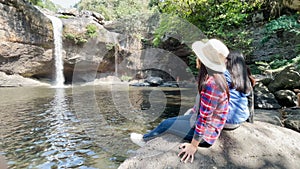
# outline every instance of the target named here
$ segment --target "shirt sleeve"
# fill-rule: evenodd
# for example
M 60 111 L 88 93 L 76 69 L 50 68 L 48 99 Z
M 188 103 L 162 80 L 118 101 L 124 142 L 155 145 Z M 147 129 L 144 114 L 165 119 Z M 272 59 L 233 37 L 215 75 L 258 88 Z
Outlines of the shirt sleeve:
M 216 89 L 216 85 L 212 77 L 210 78 L 209 78 L 206 84 L 202 90 L 201 93 L 201 98 L 199 113 L 197 121 L 195 127 L 196 125 L 193 139 L 200 141 L 202 139 L 200 138 L 206 137 L 206 133 L 209 134 L 209 132 L 206 132 L 207 127 L 208 123 L 212 120 L 212 116 L 214 111 L 217 107 L 219 100 L 220 94 L 220 90 L 218 89 Z
M 232 81 L 231 80 L 231 75 L 229 71 L 227 69 L 224 73 L 225 78 L 227 82 L 228 86 L 231 86 Z

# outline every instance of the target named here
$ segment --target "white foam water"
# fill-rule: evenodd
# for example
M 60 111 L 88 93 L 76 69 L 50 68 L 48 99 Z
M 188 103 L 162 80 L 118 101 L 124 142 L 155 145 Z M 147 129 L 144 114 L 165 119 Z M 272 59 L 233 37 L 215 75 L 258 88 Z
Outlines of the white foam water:
M 61 20 L 55 16 L 47 15 L 48 18 L 52 21 L 53 27 L 53 31 L 55 50 L 54 48 L 55 66 L 55 80 L 53 86 L 54 87 L 60 88 L 64 87 L 64 80 L 65 82 L 63 71 L 64 67 L 63 67 L 62 48 L 62 33 L 63 25 Z

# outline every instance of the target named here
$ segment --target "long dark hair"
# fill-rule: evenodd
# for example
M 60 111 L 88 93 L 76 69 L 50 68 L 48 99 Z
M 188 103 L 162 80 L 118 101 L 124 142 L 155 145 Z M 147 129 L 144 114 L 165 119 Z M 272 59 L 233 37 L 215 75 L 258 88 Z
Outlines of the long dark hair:
M 236 90 L 246 94 L 250 92 L 252 88 L 251 89 L 252 84 L 249 78 L 251 75 L 249 76 L 246 63 L 244 57 L 242 53 L 237 51 L 233 51 L 232 53 L 231 51 L 227 57 L 227 59 L 226 66 L 231 75 L 231 81 L 232 79 L 231 87 L 236 89 Z
M 202 89 L 205 84 L 205 80 L 208 74 L 214 76 L 216 84 L 218 85 L 221 91 L 226 91 L 228 99 L 229 99 L 229 91 L 225 77 L 223 73 L 217 72 L 212 70 L 208 68 L 203 64 L 201 62 L 200 70 L 199 68 L 198 81 L 198 91 L 200 95 Z

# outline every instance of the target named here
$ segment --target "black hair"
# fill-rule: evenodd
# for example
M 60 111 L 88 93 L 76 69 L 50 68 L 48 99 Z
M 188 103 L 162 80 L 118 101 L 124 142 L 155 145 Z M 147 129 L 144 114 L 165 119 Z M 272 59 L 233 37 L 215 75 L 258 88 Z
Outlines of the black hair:
M 244 57 L 242 53 L 237 51 L 233 51 L 232 53 L 231 51 L 227 57 L 227 59 L 226 66 L 231 75 L 231 81 L 232 79 L 231 87 L 236 89 L 236 90 L 246 94 L 250 92 L 252 88 L 251 87 L 251 82 L 249 78 L 251 75 L 248 74 L 247 67 Z
M 227 84 L 224 74 L 219 72 L 214 71 L 208 68 L 203 64 L 200 62 L 201 65 L 199 70 L 198 81 L 198 91 L 200 95 L 202 88 L 205 84 L 205 80 L 208 74 L 214 76 L 216 84 L 218 85 L 221 91 L 226 91 L 228 100 L 230 95 L 229 92 L 229 90 Z

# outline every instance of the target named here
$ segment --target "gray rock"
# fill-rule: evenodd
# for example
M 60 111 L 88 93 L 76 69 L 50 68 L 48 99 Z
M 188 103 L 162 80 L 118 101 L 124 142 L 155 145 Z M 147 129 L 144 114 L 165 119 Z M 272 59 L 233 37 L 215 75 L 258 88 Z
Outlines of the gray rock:
M 300 134 L 292 130 L 266 123 L 262 122 L 257 122 L 253 123 L 246 123 L 236 130 L 230 131 L 222 131 L 220 138 L 211 148 L 199 148 L 193 163 L 182 163 L 177 155 L 180 152 L 178 148 L 182 140 L 174 135 L 167 134 L 150 141 L 143 147 L 137 150 L 136 154 L 123 162 L 119 167 L 119 169 L 139 168 L 148 169 L 154 169 L 176 168 L 185 169 L 208 168 L 276 168 L 295 169 L 299 168 L 300 154 L 299 144 L 300 140 Z
M 300 71 L 298 70 L 297 70 L 296 66 L 289 66 L 287 67 L 274 77 L 274 80 L 268 85 L 268 89 L 272 92 L 274 92 L 280 90 L 288 89 L 292 90 L 293 89 L 300 88 Z
M 300 132 L 300 108 L 289 108 L 281 110 L 282 112 L 284 124 L 285 127 Z
M 259 82 L 255 85 L 254 90 L 254 104 L 255 108 L 266 109 L 278 109 L 282 107 L 279 105 L 277 100 L 276 100 L 274 95 L 270 92 L 266 86 L 265 86 L 260 82 Z
M 51 21 L 36 8 L 28 3 L 20 0 L 7 0 L 5 1 L 0 1 L 0 22 L 1 20 L 0 29 L 0 71 L 10 74 L 19 74 L 26 77 L 30 77 L 34 75 L 47 76 L 49 71 L 52 70 L 52 59 L 53 37 L 53 30 Z
M 19 75 L 6 75 L 5 73 L 1 72 L 0 73 L 0 87 L 16 87 L 33 86 L 50 86 L 50 84 L 46 83 L 36 80 L 28 78 L 25 78 Z
M 295 93 L 293 91 L 287 90 L 280 90 L 274 93 L 276 99 L 281 106 L 287 107 L 291 107 L 296 106 L 297 101 L 297 97 Z
M 163 83 L 163 79 L 159 77 L 149 77 L 144 81 L 150 84 L 150 86 L 158 86 L 162 84 Z
M 282 122 L 282 114 L 281 109 L 276 110 L 260 109 L 254 109 L 254 122 L 259 121 L 268 123 L 283 127 L 285 125 Z

